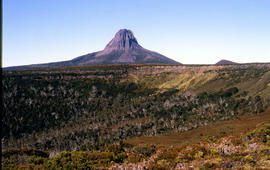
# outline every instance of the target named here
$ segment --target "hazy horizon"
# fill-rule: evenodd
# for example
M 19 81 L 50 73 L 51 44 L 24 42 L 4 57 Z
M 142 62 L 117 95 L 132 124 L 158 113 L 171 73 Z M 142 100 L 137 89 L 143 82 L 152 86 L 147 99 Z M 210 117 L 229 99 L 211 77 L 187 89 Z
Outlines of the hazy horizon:
M 217 1 L 211 0 L 201 1 L 197 0 L 185 1 L 170 0 L 165 2 L 161 0 L 138 1 L 134 2 L 121 0 L 115 1 L 95 0 L 91 1 L 83 0 L 60 0 L 56 1 L 50 0 L 43 1 L 29 0 L 3 0 L 3 50 L 2 67 L 44 63 L 69 60 L 85 54 L 103 50 L 106 45 L 114 36 L 117 31 L 124 28 L 132 30 L 140 45 L 145 48 L 159 53 L 184 64 L 213 64 L 222 59 L 230 60 L 239 63 L 262 62 L 270 62 L 270 11 L 268 10 L 270 6 L 270 1 L 264 0 L 257 1 L 249 0 L 226 0 Z

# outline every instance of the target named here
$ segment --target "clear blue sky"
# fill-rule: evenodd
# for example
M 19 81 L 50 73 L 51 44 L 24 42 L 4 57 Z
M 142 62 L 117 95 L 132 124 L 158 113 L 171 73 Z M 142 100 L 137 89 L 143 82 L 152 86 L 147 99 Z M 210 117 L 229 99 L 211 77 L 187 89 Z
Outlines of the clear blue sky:
M 237 62 L 270 62 L 270 0 L 151 0 L 3 0 L 3 67 L 10 66 L 50 62 L 68 60 L 84 54 L 102 50 L 105 46 L 119 29 L 124 28 L 131 29 L 140 44 L 147 49 L 158 52 L 184 64 L 211 64 L 216 62 L 221 59 L 228 59 Z

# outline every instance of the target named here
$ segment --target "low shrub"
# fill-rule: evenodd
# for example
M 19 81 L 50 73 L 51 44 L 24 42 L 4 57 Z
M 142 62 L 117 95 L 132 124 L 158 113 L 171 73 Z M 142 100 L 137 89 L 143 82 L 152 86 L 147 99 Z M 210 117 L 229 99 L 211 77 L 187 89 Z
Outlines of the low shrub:
M 261 148 L 260 149 L 258 152 L 260 155 L 265 156 L 269 156 L 270 154 L 270 147 L 266 146 Z
M 117 144 L 111 144 L 105 147 L 105 149 L 106 152 L 120 153 L 124 151 L 124 150 L 121 145 Z
M 190 145 L 184 149 L 179 153 L 179 157 L 178 158 L 179 162 L 189 162 L 195 160 L 201 159 L 203 158 L 207 158 L 207 159 L 216 157 L 219 153 L 216 149 L 211 147 L 209 148 L 205 146 L 202 146 L 198 144 L 193 144 L 195 145 Z
M 178 151 L 174 149 L 167 149 L 169 150 L 165 150 L 160 154 L 159 155 L 157 159 L 158 160 L 162 160 L 175 161 L 176 158 L 178 154 Z
M 153 164 L 155 165 L 151 165 L 149 168 L 149 170 L 166 170 L 169 168 L 159 164 Z
M 127 154 L 124 152 L 120 152 L 122 153 L 115 154 L 114 152 L 113 159 L 112 161 L 118 163 L 122 163 L 123 162 L 126 157 L 127 159 Z
M 214 136 L 206 135 L 208 136 L 204 136 L 203 135 L 202 140 L 208 142 L 213 143 L 217 142 L 217 140 Z
M 140 154 L 130 154 L 126 160 L 126 162 L 131 163 L 135 163 L 142 162 L 145 158 L 146 157 Z
M 148 157 L 155 153 L 156 151 L 156 146 L 154 145 L 144 144 L 140 144 L 142 145 L 138 145 L 133 148 L 134 152 L 137 153 L 142 154 L 147 157 Z
M 257 142 L 265 144 L 269 146 L 270 146 L 270 124 L 263 124 L 259 126 L 259 127 L 243 136 L 243 139 L 248 142 L 251 143 Z
M 35 156 L 30 156 L 28 159 L 28 163 L 36 165 L 40 165 L 45 163 L 45 162 L 49 160 L 46 158 L 39 157 Z
M 20 149 L 15 148 L 13 149 L 9 149 L 5 151 L 2 152 L 2 157 L 6 158 L 10 157 L 14 155 L 22 155 L 33 156 L 37 156 L 45 158 L 48 158 L 49 157 L 49 153 L 44 151 L 30 148 L 18 148 Z

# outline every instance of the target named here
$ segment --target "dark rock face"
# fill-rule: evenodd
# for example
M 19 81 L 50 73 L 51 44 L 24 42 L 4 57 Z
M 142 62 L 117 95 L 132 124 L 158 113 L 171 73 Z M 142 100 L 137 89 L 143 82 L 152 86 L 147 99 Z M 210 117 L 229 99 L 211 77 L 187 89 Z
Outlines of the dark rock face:
M 53 63 L 39 64 L 12 67 L 4 68 L 7 70 L 23 69 L 34 68 L 57 67 L 73 66 L 94 65 L 117 64 L 145 64 L 149 63 L 162 64 L 181 64 L 175 61 L 160 54 L 146 49 L 140 46 L 132 32 L 132 31 L 125 29 L 121 29 L 116 33 L 114 37 L 106 46 L 104 50 L 80 56 L 68 61 L 56 62 Z
M 232 65 L 239 64 L 228 60 L 220 60 L 220 61 L 215 64 L 218 65 Z

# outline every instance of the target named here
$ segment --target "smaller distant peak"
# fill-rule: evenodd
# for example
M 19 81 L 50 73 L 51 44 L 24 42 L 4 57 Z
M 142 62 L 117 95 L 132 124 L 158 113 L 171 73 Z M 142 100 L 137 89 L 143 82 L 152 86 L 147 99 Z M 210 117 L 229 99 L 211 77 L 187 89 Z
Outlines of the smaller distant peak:
M 233 65 L 238 64 L 238 63 L 228 60 L 223 60 L 225 59 L 221 60 L 220 61 L 215 64 L 217 65 Z

